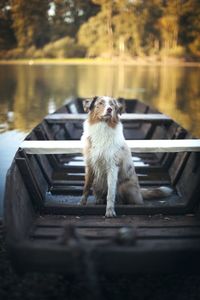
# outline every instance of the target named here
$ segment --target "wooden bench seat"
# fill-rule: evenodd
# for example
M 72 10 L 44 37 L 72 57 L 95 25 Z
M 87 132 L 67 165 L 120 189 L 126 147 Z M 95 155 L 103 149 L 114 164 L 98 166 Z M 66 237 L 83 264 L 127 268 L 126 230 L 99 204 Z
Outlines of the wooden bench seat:
M 153 114 L 133 113 L 125 113 L 119 118 L 123 121 L 140 122 L 171 122 L 172 120 L 168 116 L 161 114 Z M 61 123 L 72 120 L 77 121 L 83 121 L 86 119 L 87 115 L 87 114 L 82 113 L 78 114 L 62 113 L 55 113 L 57 114 L 52 114 L 45 117 L 45 121 L 46 120 L 51 123 Z
M 157 152 L 161 153 L 170 152 L 200 152 L 200 139 L 179 139 L 177 140 L 128 140 L 126 141 L 128 145 L 133 153 L 150 153 Z M 63 141 L 48 140 L 50 141 L 23 141 L 19 147 L 24 150 L 27 154 L 67 154 L 82 153 L 83 145 L 82 141 L 78 140 L 77 141 L 71 140 Z

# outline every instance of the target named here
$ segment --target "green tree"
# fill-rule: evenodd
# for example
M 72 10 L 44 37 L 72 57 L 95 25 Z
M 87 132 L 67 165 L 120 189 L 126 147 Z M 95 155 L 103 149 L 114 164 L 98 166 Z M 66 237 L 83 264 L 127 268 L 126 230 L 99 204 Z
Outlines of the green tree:
M 199 35 L 199 26 L 196 28 L 195 24 L 200 23 L 199 19 L 200 6 L 200 2 L 197 0 L 170 0 L 164 1 L 163 8 L 163 13 L 159 23 L 162 37 L 162 44 L 163 48 L 174 48 L 180 45 L 184 46 L 188 38 L 190 41 L 191 34 Z
M 41 47 L 48 41 L 49 37 L 48 13 L 49 7 L 49 0 L 29 0 L 31 1 L 23 0 L 12 0 L 11 4 L 12 4 L 11 8 L 12 14 L 13 26 L 18 43 L 18 47 L 25 48 L 32 46 Z
M 145 8 L 143 12 L 143 16 L 142 18 L 144 21 L 144 28 L 142 38 L 142 47 L 144 48 L 144 52 L 147 54 L 158 54 L 159 51 L 161 46 L 161 36 L 159 24 L 159 20 L 162 15 L 162 5 L 163 1 L 161 0 L 154 0 L 150 1 L 142 2 L 145 4 Z
M 154 52 L 159 50 L 160 38 L 159 30 L 157 24 L 158 21 L 162 13 L 161 6 L 162 0 L 153 0 L 149 1 L 141 0 L 131 1 L 128 6 L 129 16 L 130 17 L 133 25 L 129 27 L 129 31 L 132 37 L 132 45 L 131 50 L 134 55 L 139 55 L 150 54 L 154 49 Z
M 79 42 L 88 48 L 88 55 L 98 55 L 105 52 L 110 53 L 110 55 L 116 54 L 117 55 L 127 53 L 135 55 L 140 55 L 144 52 L 144 48 L 148 42 L 152 40 L 152 45 L 157 40 L 159 40 L 159 32 L 156 26 L 156 23 L 161 14 L 161 10 L 158 5 L 161 1 L 157 0 L 152 0 L 150 5 L 148 1 L 136 1 L 118 0 L 114 1 L 104 0 L 93 0 L 94 3 L 101 5 L 101 11 L 81 27 L 79 33 Z
M 15 46 L 16 44 L 16 40 L 14 32 L 12 28 L 12 22 L 10 4 L 10 0 L 1 0 L 0 5 L 0 50 L 4 50 L 9 49 Z
M 183 13 L 182 14 L 180 18 L 180 29 L 179 38 L 180 44 L 184 46 L 188 52 L 194 56 L 200 57 L 200 2 L 197 0 L 187 0 L 185 4 Z
M 73 37 L 74 37 L 82 24 L 88 20 L 88 18 L 92 16 L 98 12 L 99 6 L 96 5 L 89 0 L 55 0 L 50 3 L 52 9 L 52 13 L 50 18 L 51 28 L 51 39 L 54 40 L 64 37 L 67 35 Z

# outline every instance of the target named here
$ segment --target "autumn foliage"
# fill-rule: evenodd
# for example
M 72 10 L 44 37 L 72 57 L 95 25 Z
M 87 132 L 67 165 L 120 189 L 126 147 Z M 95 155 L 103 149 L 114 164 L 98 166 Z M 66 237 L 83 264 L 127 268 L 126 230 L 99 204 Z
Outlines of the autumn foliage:
M 200 1 L 196 0 L 153 0 L 149 1 L 141 0 L 49 0 L 1 0 L 0 7 L 0 58 L 43 58 L 47 57 L 52 58 L 81 57 L 109 57 L 107 58 L 120 57 L 126 59 L 137 57 L 155 57 L 158 59 L 165 57 L 172 57 L 188 59 L 200 59 Z

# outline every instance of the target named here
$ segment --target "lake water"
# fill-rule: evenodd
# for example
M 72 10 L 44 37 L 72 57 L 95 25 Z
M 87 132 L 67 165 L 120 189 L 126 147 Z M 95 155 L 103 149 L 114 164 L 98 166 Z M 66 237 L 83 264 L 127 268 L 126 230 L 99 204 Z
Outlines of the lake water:
M 200 67 L 166 66 L 154 66 L 100 65 L 15 65 L 0 65 L 0 215 L 2 215 L 3 209 L 3 197 L 5 181 L 5 175 L 19 144 L 30 130 L 42 120 L 45 115 L 52 112 L 57 108 L 61 106 L 71 97 L 88 97 L 96 95 L 110 95 L 115 97 L 136 98 L 153 106 L 171 117 L 196 136 L 200 138 Z

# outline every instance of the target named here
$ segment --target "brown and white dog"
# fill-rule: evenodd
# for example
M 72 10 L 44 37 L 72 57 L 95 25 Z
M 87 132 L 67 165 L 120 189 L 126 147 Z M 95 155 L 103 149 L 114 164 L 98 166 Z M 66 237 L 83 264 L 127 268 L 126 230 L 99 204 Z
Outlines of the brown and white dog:
M 106 217 L 112 217 L 116 216 L 115 209 L 115 204 L 116 194 L 118 199 L 124 203 L 131 204 L 143 204 L 143 199 L 166 197 L 172 193 L 171 189 L 167 187 L 161 187 L 153 189 L 141 189 L 139 185 L 138 178 L 136 174 L 130 150 L 127 145 L 123 133 L 123 128 L 119 118 L 119 116 L 122 112 L 123 108 L 119 102 L 111 97 L 104 96 L 102 97 L 95 97 L 92 99 L 86 99 L 83 104 L 85 112 L 88 112 L 88 117 L 84 123 L 84 131 L 82 136 L 82 140 L 84 144 L 83 153 L 86 165 L 85 172 L 85 183 L 82 197 L 80 203 L 85 206 L 89 193 L 91 187 L 93 187 L 93 192 L 95 196 L 97 205 L 106 203 Z

